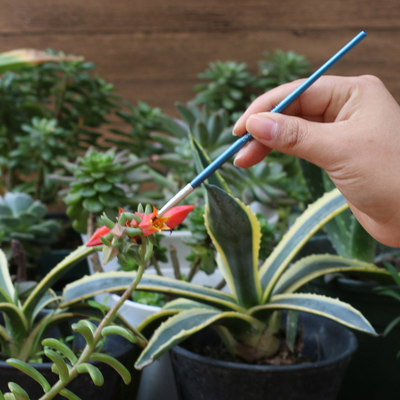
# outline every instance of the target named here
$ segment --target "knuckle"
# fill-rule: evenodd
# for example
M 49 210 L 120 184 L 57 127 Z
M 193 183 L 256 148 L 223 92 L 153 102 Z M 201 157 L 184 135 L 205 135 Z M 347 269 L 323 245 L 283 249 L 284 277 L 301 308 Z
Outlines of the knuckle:
M 378 86 L 383 86 L 383 83 L 381 79 L 374 75 L 367 74 L 358 77 L 359 82 L 362 86 L 366 85 L 367 86 L 371 85 Z
M 294 149 L 299 145 L 304 142 L 304 140 L 307 134 L 305 125 L 300 123 L 301 122 L 297 119 L 294 118 L 287 122 L 285 129 L 285 132 L 282 132 L 281 137 L 284 146 L 289 150 Z

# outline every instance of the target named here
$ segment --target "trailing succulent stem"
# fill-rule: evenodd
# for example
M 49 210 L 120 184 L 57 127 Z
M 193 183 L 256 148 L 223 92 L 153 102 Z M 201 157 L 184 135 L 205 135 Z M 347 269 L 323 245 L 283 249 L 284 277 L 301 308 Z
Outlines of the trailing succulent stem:
M 54 384 L 51 389 L 42 396 L 39 400 L 49 400 L 54 398 L 58 393 L 62 393 L 66 390 L 65 388 L 79 373 L 86 372 L 90 374 L 93 380 L 96 385 L 102 385 L 104 380 L 100 371 L 88 362 L 96 360 L 108 363 L 120 374 L 125 384 L 129 384 L 131 380 L 130 372 L 114 359 L 108 358 L 103 354 L 96 353 L 96 349 L 101 339 L 109 334 L 118 334 L 129 340 L 133 343 L 137 343 L 144 348 L 146 342 L 145 338 L 140 335 L 134 336 L 128 331 L 112 325 L 112 323 L 116 316 L 118 311 L 125 301 L 131 298 L 132 294 L 136 288 L 144 272 L 145 265 L 140 265 L 136 277 L 122 295 L 116 303 L 107 313 L 97 327 L 88 325 L 86 320 L 81 321 L 73 326 L 73 329 L 81 333 L 85 338 L 87 343 L 80 356 L 72 366 L 71 368 L 66 367 L 62 373 L 62 367 L 57 369 L 60 376 L 59 381 Z
M 30 365 L 15 358 L 6 361 L 35 379 L 42 387 L 44 394 L 39 400 L 51 400 L 58 394 L 73 400 L 80 399 L 65 387 L 81 373 L 88 373 L 95 385 L 101 386 L 104 382 L 104 378 L 100 370 L 89 361 L 104 362 L 112 367 L 121 377 L 126 384 L 130 382 L 131 376 L 128 370 L 117 360 L 111 356 L 99 352 L 98 349 L 102 339 L 111 334 L 121 336 L 133 343 L 145 348 L 147 341 L 144 336 L 131 327 L 125 328 L 113 323 L 118 317 L 118 311 L 125 301 L 131 298 L 140 281 L 153 253 L 153 249 L 156 239 L 153 234 L 165 229 L 171 229 L 180 223 L 193 208 L 192 206 L 183 206 L 173 208 L 162 217 L 158 217 L 156 209 L 149 206 L 144 209 L 140 207 L 137 213 L 128 212 L 121 210 L 115 223 L 105 215 L 101 218 L 105 225 L 97 230 L 87 244 L 85 251 L 86 256 L 97 249 L 102 244 L 105 262 L 115 257 L 133 257 L 139 266 L 134 278 L 130 281 L 121 297 L 99 322 L 97 326 L 88 319 L 82 320 L 72 325 L 72 329 L 84 337 L 86 344 L 79 357 L 68 347 L 63 343 L 55 339 L 46 339 L 41 342 L 44 347 L 44 354 L 53 362 L 52 371 L 58 375 L 59 379 L 53 386 L 36 370 Z M 20 387 L 14 383 L 9 383 L 10 393 L 5 395 L 12 399 L 29 399 L 29 395 Z M 51 277 L 43 281 L 42 286 L 47 282 L 51 282 Z M 85 297 L 81 296 L 76 302 L 82 302 Z M 24 311 L 29 315 L 30 308 Z M 67 307 L 64 301 L 61 307 Z M 105 274 L 95 274 L 100 277 Z

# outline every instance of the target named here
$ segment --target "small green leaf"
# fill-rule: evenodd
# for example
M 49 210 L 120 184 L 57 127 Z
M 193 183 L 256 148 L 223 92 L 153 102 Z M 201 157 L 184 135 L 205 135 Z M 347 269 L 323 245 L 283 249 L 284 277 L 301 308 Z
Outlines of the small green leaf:
M 97 182 L 94 184 L 94 188 L 97 192 L 104 193 L 105 193 L 111 190 L 112 188 L 112 184 L 108 182 L 104 182 L 105 181 L 101 182 Z
M 131 375 L 127 368 L 124 365 L 114 358 L 108 355 L 100 353 L 94 353 L 90 356 L 90 360 L 95 361 L 102 362 L 108 365 L 114 369 L 121 377 L 126 385 L 128 385 L 131 381 Z
M 14 395 L 16 400 L 30 400 L 28 393 L 20 386 L 17 384 L 13 382 L 9 382 L 8 385 L 8 386 L 10 390 Z
M 75 364 L 77 360 L 77 358 L 73 351 L 65 344 L 56 339 L 52 338 L 46 338 L 41 342 L 43 346 L 46 346 L 53 349 L 58 351 L 73 364 Z
M 297 335 L 298 320 L 299 314 L 297 311 L 290 311 L 290 309 L 287 313 L 286 322 L 286 343 L 289 349 L 293 352 L 295 348 L 295 344 Z
M 98 213 L 102 212 L 104 208 L 103 204 L 93 198 L 88 198 L 84 200 L 82 204 L 84 208 L 90 212 L 98 214 L 96 213 Z
M 125 338 L 126 339 L 132 343 L 137 343 L 137 338 L 130 332 L 127 329 L 120 326 L 112 325 L 113 326 L 108 326 L 102 329 L 101 333 L 103 337 L 105 337 L 109 335 L 118 335 Z
M 96 328 L 94 324 L 87 320 L 80 320 L 79 322 L 72 325 L 72 329 L 77 332 L 81 334 L 85 339 L 87 343 L 89 346 L 93 346 L 94 340 L 93 334 Z
M 69 390 L 65 388 L 64 388 L 60 391 L 60 395 L 61 395 L 69 400 L 83 400 L 78 396 L 74 394 L 74 393 Z
M 29 364 L 22 361 L 14 358 L 11 358 L 6 360 L 7 363 L 17 369 L 24 373 L 33 379 L 37 382 L 42 386 L 44 392 L 48 392 L 51 388 L 51 386 L 44 376 L 37 370 Z
M 88 373 L 90 376 L 93 382 L 96 386 L 102 386 L 104 382 L 104 378 L 101 372 L 98 368 L 91 364 L 87 363 L 82 363 L 84 364 L 80 364 L 77 368 L 78 373 Z
M 91 197 L 96 195 L 96 190 L 90 187 L 83 187 L 80 191 L 80 192 L 83 197 Z
M 67 383 L 69 380 L 69 371 L 67 365 L 61 356 L 53 350 L 46 348 L 44 351 L 45 355 L 56 365 L 58 374 L 60 378 L 60 379 L 63 383 Z

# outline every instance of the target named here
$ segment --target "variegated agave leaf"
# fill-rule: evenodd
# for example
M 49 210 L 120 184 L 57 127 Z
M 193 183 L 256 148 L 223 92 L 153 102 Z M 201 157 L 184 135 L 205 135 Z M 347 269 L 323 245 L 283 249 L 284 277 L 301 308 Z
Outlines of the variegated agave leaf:
M 197 172 L 200 173 L 209 163 L 210 165 L 211 160 L 206 152 L 199 142 L 198 142 L 191 133 L 190 138 L 190 142 Z M 217 170 L 215 173 L 210 176 L 207 180 L 208 183 L 216 186 L 220 187 L 227 192 L 230 193 L 230 189 L 221 175 Z
M 189 298 L 193 300 L 198 300 L 206 304 L 211 304 L 223 309 L 241 310 L 241 307 L 237 305 L 234 297 L 230 294 L 215 289 L 202 286 L 180 280 L 154 275 L 144 274 L 139 283 L 137 289 L 140 290 L 157 292 Z M 108 272 L 96 274 L 82 278 L 68 285 L 64 288 L 61 306 L 66 307 L 72 304 L 91 297 L 96 294 L 108 292 L 117 292 L 126 289 L 136 276 L 136 272 L 120 272 Z
M 262 304 L 266 302 L 270 296 L 276 283 L 296 254 L 315 232 L 319 230 L 324 224 L 333 218 L 339 213 L 348 207 L 346 200 L 340 192 L 336 189 L 321 197 L 321 198 L 309 206 L 305 212 L 300 216 L 283 237 L 271 254 L 260 268 L 260 276 L 261 284 L 264 289 Z
M 51 288 L 53 284 L 63 276 L 77 264 L 81 260 L 85 258 L 94 251 L 94 248 L 87 247 L 83 244 L 70 254 L 52 269 L 38 284 L 30 294 L 23 305 L 23 312 L 29 320 L 34 314 L 38 304 L 42 299 L 46 292 Z
M 231 319 L 237 320 L 248 325 L 249 329 L 254 324 L 260 324 L 256 319 L 244 313 L 232 312 L 224 312 L 218 309 L 206 308 L 197 308 L 183 311 L 169 318 L 166 322 L 162 323 L 154 333 L 147 345 L 135 363 L 136 369 L 141 369 L 152 362 L 174 346 L 178 344 L 195 333 L 215 323 Z
M 11 279 L 8 263 L 5 253 L 0 249 L 0 301 L 12 302 L 15 298 L 15 289 Z
M 207 202 L 205 210 L 205 220 L 207 229 L 221 260 L 220 265 L 226 281 L 231 291 L 241 306 L 248 307 L 259 303 L 261 298 L 261 289 L 258 271 L 258 259 L 261 235 L 259 223 L 256 217 L 245 204 L 231 196 L 216 186 L 207 185 Z
M 290 293 L 286 294 L 281 294 L 272 296 L 267 304 L 255 307 L 249 310 L 250 315 L 256 316 L 270 310 L 293 310 L 306 312 L 327 318 L 335 321 L 350 328 L 365 332 L 370 334 L 377 335 L 374 329 L 371 325 L 363 316 L 360 312 L 348 304 L 336 299 L 316 294 Z
M 315 278 L 331 273 L 348 272 L 354 272 L 362 274 L 363 276 L 380 277 L 389 278 L 388 272 L 372 264 L 357 260 L 330 254 L 323 254 L 321 255 L 310 255 L 299 260 L 293 264 L 281 275 L 273 289 L 272 295 L 286 292 L 287 293 L 294 292 Z

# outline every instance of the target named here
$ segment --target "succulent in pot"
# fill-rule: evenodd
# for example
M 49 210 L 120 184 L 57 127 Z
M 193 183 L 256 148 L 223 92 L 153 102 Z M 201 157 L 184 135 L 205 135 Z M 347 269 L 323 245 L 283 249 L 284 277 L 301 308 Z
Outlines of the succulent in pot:
M 216 186 L 207 186 L 206 226 L 218 252 L 218 264 L 230 288 L 231 294 L 181 281 L 144 274 L 137 289 L 172 294 L 180 298 L 170 302 L 157 314 L 148 319 L 139 328 L 145 330 L 168 317 L 155 331 L 136 363 L 137 368 L 143 368 L 175 345 L 208 326 L 214 326 L 229 350 L 241 359 L 254 362 L 273 356 L 281 347 L 282 339 L 278 334 L 281 328 L 282 310 L 303 311 L 329 318 L 346 326 L 375 335 L 374 329 L 362 315 L 348 304 L 323 296 L 297 292 L 304 284 L 318 276 L 337 271 L 355 271 L 359 273 L 388 276 L 388 274 L 371 264 L 334 255 L 320 255 L 310 256 L 290 264 L 296 254 L 308 239 L 325 223 L 348 207 L 343 196 L 336 190 L 327 194 L 309 207 L 289 230 L 263 264 L 259 268 L 259 252 L 260 229 L 256 218 L 244 204 Z M 66 287 L 63 296 L 66 305 L 82 296 L 89 297 L 102 291 L 121 290 L 136 276 L 135 272 L 106 273 L 84 278 Z M 113 247 L 109 241 L 103 247 L 109 247 L 108 252 L 112 252 Z M 285 339 L 290 341 L 288 334 Z
M 91 379 L 82 378 L 86 386 L 83 392 L 79 385 L 74 386 L 80 393 L 93 392 L 93 388 L 88 388 L 92 381 L 99 387 L 104 383 L 103 373 L 106 372 L 99 363 L 109 364 L 127 383 L 131 380 L 129 372 L 112 354 L 117 354 L 125 359 L 125 353 L 132 352 L 132 348 L 120 343 L 124 350 L 109 354 L 102 353 L 100 339 L 104 342 L 109 334 L 121 336 L 134 343 L 140 343 L 142 337 L 122 327 L 124 321 L 118 321 L 116 311 L 105 319 L 97 339 L 92 338 L 97 326 L 91 320 L 98 321 L 101 316 L 98 310 L 82 303 L 66 308 L 60 305 L 60 297 L 51 288 L 60 278 L 91 253 L 93 249 L 82 245 L 69 255 L 54 268 L 39 282 L 31 282 L 13 283 L 5 255 L 0 249 L 0 309 L 3 318 L 0 324 L 0 355 L 6 362 L 0 362 L 1 377 L 0 381 L 1 391 L 8 387 L 10 392 L 3 397 L 0 390 L 0 398 L 20 398 L 29 399 L 31 395 L 36 398 L 44 392 L 44 399 L 52 399 L 58 393 L 67 398 L 74 399 L 80 398 L 65 386 L 77 376 L 77 372 L 90 375 Z M 82 349 L 69 347 L 64 330 L 84 336 L 86 346 Z M 12 377 L 13 382 L 4 382 L 4 376 Z M 57 376 L 62 382 L 54 389 L 57 384 Z M 24 389 L 19 385 L 23 382 L 27 385 Z M 49 329 L 60 326 L 60 331 Z M 89 359 L 97 364 L 86 363 Z M 119 326 L 114 326 L 114 321 L 119 322 Z M 110 384 L 115 386 L 115 377 Z M 34 380 L 39 386 L 31 385 Z M 67 326 L 71 324 L 72 332 Z M 24 375 L 30 378 L 24 380 Z M 86 350 L 85 357 L 81 356 Z
M 52 399 L 58 394 L 70 399 L 79 399 L 66 386 L 79 375 L 85 373 L 89 374 L 95 385 L 102 386 L 104 382 L 103 374 L 96 365 L 92 365 L 93 361 L 108 364 L 120 375 L 126 384 L 130 382 L 131 376 L 127 368 L 110 355 L 99 352 L 99 347 L 108 335 L 119 335 L 131 342 L 143 347 L 146 343 L 146 338 L 118 317 L 118 310 L 132 294 L 136 288 L 151 256 L 155 240 L 154 234 L 165 229 L 171 229 L 183 221 L 186 216 L 193 208 L 192 206 L 182 206 L 171 210 L 169 214 L 158 218 L 156 210 L 139 210 L 135 213 L 126 212 L 121 210 L 116 224 L 104 216 L 103 221 L 112 228 L 99 228 L 90 240 L 87 246 L 81 246 L 59 264 L 39 283 L 34 287 L 22 305 L 14 295 L 14 290 L 3 253 L 0 252 L 0 263 L 3 288 L 0 292 L 1 296 L 0 308 L 5 315 L 6 324 L 0 331 L 0 344 L 5 347 L 9 342 L 13 347 L 12 334 L 20 342 L 22 350 L 17 352 L 5 352 L 4 356 L 15 356 L 8 359 L 8 363 L 31 377 L 42 387 L 43 395 L 40 399 L 47 400 Z M 77 355 L 64 343 L 55 339 L 43 339 L 43 334 L 47 326 L 63 318 L 71 318 L 74 314 L 69 311 L 72 306 L 79 306 L 82 315 L 82 303 L 83 297 L 67 307 L 59 302 L 60 298 L 53 293 L 48 295 L 49 288 L 78 261 L 96 250 L 95 246 L 101 243 L 101 234 L 107 235 L 102 239 L 107 243 L 112 242 L 114 247 L 111 252 L 106 252 L 106 260 L 115 257 L 133 257 L 139 265 L 137 274 L 116 304 L 97 320 L 97 325 L 86 318 L 72 325 L 72 329 L 83 336 L 86 343 L 81 352 Z M 44 353 L 53 363 L 51 369 L 58 377 L 52 386 L 45 376 L 32 366 L 24 361 L 29 359 L 28 355 L 22 357 L 26 352 L 40 348 L 40 341 Z M 14 382 L 8 384 L 11 393 L 6 393 L 6 398 L 20 398 L 29 399 L 29 395 L 21 386 Z M 37 322 L 35 318 L 39 310 L 53 302 L 57 302 L 56 309 Z

